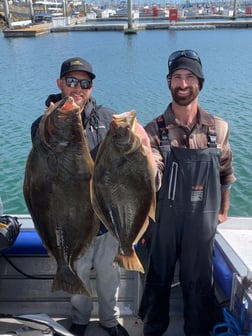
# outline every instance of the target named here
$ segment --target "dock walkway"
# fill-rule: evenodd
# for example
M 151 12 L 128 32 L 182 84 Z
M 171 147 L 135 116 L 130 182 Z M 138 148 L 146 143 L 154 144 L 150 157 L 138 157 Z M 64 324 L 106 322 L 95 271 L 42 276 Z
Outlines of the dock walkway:
M 80 31 L 112 31 L 127 32 L 128 27 L 128 23 L 104 23 L 104 20 L 101 24 L 97 19 L 95 22 L 87 22 L 79 24 L 69 24 L 62 26 L 53 27 L 53 25 L 48 23 L 37 25 L 31 25 L 27 27 L 19 27 L 4 29 L 3 31 L 4 37 L 35 37 L 44 34 L 52 33 L 56 33 Z M 233 28 L 252 28 L 252 21 L 244 20 L 226 20 L 220 21 L 212 20 L 214 21 L 201 22 L 197 21 L 189 22 L 178 22 L 174 23 L 168 22 L 141 23 L 141 21 L 138 21 L 133 24 L 134 31 L 147 30 L 165 29 L 169 30 L 183 30 L 212 29 L 219 29 L 224 28 L 228 29 Z

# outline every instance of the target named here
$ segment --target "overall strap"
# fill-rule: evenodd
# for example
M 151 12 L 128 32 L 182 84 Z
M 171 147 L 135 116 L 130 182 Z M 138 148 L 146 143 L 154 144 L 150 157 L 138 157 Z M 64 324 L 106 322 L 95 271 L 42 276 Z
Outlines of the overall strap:
M 211 114 L 212 123 L 213 121 L 212 125 L 209 125 L 208 128 L 207 136 L 208 140 L 208 147 L 211 148 L 217 148 L 216 139 L 217 135 L 215 125 L 215 121 L 213 116 Z
M 159 137 L 161 142 L 160 145 L 170 145 L 169 139 L 168 130 L 165 126 L 166 126 L 165 123 L 164 116 L 162 115 L 158 117 L 157 116 L 156 121 L 158 126 L 159 132 Z
M 164 117 L 163 115 L 162 115 L 157 118 L 156 117 L 157 126 L 158 124 L 160 143 L 160 148 L 162 155 L 163 153 L 164 162 L 166 165 L 166 162 L 170 154 L 170 142 L 169 137 L 168 130 L 166 127 Z
M 157 118 L 156 119 L 157 125 L 158 125 L 160 141 L 161 141 L 160 145 L 162 146 L 166 145 L 170 145 L 168 130 L 165 126 L 165 123 L 164 116 L 162 115 Z M 209 125 L 208 128 L 207 136 L 208 140 L 208 147 L 211 148 L 217 148 L 216 140 L 217 136 L 215 125 L 215 121 L 213 116 L 211 114 L 212 124 L 213 125 Z

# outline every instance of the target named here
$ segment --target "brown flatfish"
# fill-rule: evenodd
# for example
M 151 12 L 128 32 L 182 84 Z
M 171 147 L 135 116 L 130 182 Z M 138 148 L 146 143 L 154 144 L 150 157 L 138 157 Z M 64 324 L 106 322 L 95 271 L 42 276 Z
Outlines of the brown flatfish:
M 118 115 L 114 115 L 107 133 L 99 149 L 95 162 L 94 173 L 91 185 L 91 199 L 94 210 L 98 216 L 112 234 L 118 239 L 120 247 L 118 253 L 115 258 L 119 265 L 129 270 L 135 270 L 144 273 L 144 269 L 135 252 L 134 245 L 141 237 L 147 228 L 149 221 L 149 217 L 154 218 L 156 202 L 155 195 L 155 186 L 154 169 L 146 149 L 137 133 L 136 111 L 132 110 Z
M 90 197 L 90 185 L 94 164 L 89 151 L 81 119 L 80 109 L 71 97 L 66 97 L 58 103 L 49 107 L 45 112 L 40 122 L 31 151 L 27 159 L 24 182 L 24 197 L 36 229 L 48 253 L 54 257 L 57 263 L 57 269 L 52 286 L 52 291 L 62 290 L 74 294 L 90 295 L 85 285 L 74 270 L 74 263 L 78 257 L 84 254 L 98 230 L 99 224 L 95 219 Z

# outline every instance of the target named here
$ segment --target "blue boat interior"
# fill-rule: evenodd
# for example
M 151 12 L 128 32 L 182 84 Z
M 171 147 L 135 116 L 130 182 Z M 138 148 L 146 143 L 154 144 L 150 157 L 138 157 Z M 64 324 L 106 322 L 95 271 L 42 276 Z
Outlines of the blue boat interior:
M 33 229 L 29 229 L 27 230 L 21 230 L 13 246 L 9 249 L 5 251 L 4 252 L 5 255 L 43 255 L 48 254 L 47 251 L 43 245 L 43 244 L 40 237 L 37 232 Z
M 40 237 L 37 232 L 33 229 L 28 229 L 26 230 L 21 230 L 18 236 L 16 241 L 12 247 L 4 252 L 5 255 L 13 256 L 14 255 L 48 255 L 47 251 L 43 245 Z M 213 264 L 214 278 L 215 282 L 223 292 L 227 298 L 230 298 L 232 289 L 233 273 L 218 245 L 219 244 L 214 244 L 214 253 Z

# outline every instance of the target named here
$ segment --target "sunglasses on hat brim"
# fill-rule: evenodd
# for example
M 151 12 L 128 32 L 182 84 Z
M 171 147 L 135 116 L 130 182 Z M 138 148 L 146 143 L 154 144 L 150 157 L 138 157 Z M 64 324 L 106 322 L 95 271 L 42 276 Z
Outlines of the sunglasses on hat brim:
M 173 52 L 170 56 L 168 60 L 168 66 L 170 67 L 173 62 L 177 59 L 181 57 L 185 57 L 190 59 L 198 61 L 201 65 L 201 61 L 199 56 L 198 53 L 192 50 L 179 50 L 174 52 Z

